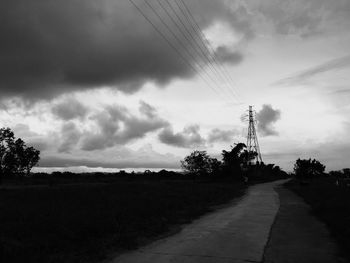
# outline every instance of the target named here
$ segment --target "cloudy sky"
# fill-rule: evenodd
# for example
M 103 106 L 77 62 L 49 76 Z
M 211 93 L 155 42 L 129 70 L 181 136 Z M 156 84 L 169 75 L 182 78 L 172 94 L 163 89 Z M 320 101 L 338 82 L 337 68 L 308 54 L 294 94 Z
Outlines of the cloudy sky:
M 220 152 L 238 142 L 246 142 L 247 124 L 243 119 L 250 104 L 256 111 L 258 134 L 263 160 L 268 163 L 275 163 L 290 172 L 296 158 L 316 158 L 326 164 L 328 170 L 349 167 L 350 141 L 350 0 L 155 0 L 37 0 L 1 0 L 0 5 L 0 125 L 14 129 L 16 136 L 41 150 L 40 169 L 100 170 L 152 168 L 178 169 L 181 159 L 195 149 L 207 150 L 211 155 L 220 157 Z

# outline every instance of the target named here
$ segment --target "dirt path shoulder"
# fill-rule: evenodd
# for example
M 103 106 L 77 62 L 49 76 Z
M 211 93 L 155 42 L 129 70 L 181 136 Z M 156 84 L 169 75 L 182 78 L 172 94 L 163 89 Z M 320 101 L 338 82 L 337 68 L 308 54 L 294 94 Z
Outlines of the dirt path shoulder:
M 299 196 L 282 186 L 277 186 L 275 190 L 279 193 L 280 207 L 271 231 L 269 241 L 265 249 L 264 258 L 264 263 L 326 263 L 345 262 L 338 255 L 338 249 L 336 243 L 332 239 L 328 230 L 325 224 L 321 222 L 311 214 L 311 209 Z

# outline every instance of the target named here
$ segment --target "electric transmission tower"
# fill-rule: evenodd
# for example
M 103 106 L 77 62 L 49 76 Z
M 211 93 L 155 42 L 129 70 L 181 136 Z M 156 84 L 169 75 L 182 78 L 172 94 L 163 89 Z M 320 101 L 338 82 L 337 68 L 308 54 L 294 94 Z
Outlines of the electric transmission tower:
M 249 106 L 249 122 L 247 140 L 247 149 L 248 153 L 252 153 L 252 152 L 256 153 L 255 161 L 258 162 L 262 162 L 262 159 L 259 146 L 258 140 L 256 132 L 256 122 L 255 115 L 253 111 L 253 107 L 251 106 Z

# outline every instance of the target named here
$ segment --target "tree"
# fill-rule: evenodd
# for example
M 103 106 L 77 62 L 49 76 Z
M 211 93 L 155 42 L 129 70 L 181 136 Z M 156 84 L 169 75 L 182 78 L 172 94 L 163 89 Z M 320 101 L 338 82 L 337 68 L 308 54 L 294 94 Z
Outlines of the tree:
M 218 160 L 215 158 L 210 158 L 209 161 L 210 169 L 210 173 L 217 175 L 221 173 L 222 167 L 222 162 Z
M 231 151 L 222 150 L 223 161 L 223 165 L 226 171 L 227 172 L 231 172 L 236 173 L 241 172 L 241 168 L 246 165 L 252 160 L 256 157 L 257 153 L 253 152 L 248 152 L 246 149 L 246 145 L 243 143 L 237 143 L 233 148 L 232 146 Z
M 14 134 L 11 130 L 10 128 L 1 128 L 0 131 L 0 141 L 2 149 L 8 145 L 12 143 L 13 143 L 14 139 Z
M 181 161 L 181 165 L 184 170 L 192 174 L 198 175 L 201 174 L 207 174 L 211 172 L 211 166 L 210 161 L 211 163 L 211 159 L 209 156 L 206 151 L 200 151 L 196 150 L 191 153 L 191 154 L 187 156 Z
M 26 159 L 26 146 L 24 141 L 20 138 L 18 138 L 10 145 L 9 146 L 9 154 L 11 157 L 11 162 L 8 162 L 7 165 L 11 165 L 9 171 L 10 171 L 18 175 L 22 175 L 24 174 Z
M 4 174 L 11 175 L 16 174 L 20 176 L 28 175 L 33 166 L 37 164 L 40 158 L 40 151 L 32 147 L 27 147 L 25 143 L 21 138 L 15 139 L 14 133 L 12 132 L 10 128 L 0 128 L 0 147 L 1 161 L 0 178 Z
M 236 147 L 232 147 L 231 151 L 229 151 L 223 150 L 222 152 L 223 162 L 225 166 L 238 166 L 241 164 L 243 160 L 243 156 L 242 155 L 246 146 L 244 143 L 239 143 L 234 146 Z
M 14 140 L 14 134 L 11 130 L 10 128 L 1 128 L 0 131 L 0 153 L 1 157 L 2 157 L 9 147 L 13 144 Z
M 33 167 L 39 162 L 40 158 L 40 151 L 36 149 L 33 147 L 27 147 L 24 152 L 24 159 L 22 160 L 22 164 L 26 175 L 29 175 L 30 172 Z
M 345 168 L 343 169 L 342 170 L 342 171 L 344 175 L 346 178 L 350 178 L 350 168 Z
M 341 171 L 330 171 L 329 174 L 330 176 L 335 178 L 337 179 L 342 178 L 344 177 L 344 173 Z
M 294 172 L 296 177 L 302 179 L 310 179 L 318 175 L 320 175 L 324 173 L 325 169 L 325 165 L 321 164 L 318 160 L 312 159 L 299 159 L 301 158 L 297 159 L 294 165 Z

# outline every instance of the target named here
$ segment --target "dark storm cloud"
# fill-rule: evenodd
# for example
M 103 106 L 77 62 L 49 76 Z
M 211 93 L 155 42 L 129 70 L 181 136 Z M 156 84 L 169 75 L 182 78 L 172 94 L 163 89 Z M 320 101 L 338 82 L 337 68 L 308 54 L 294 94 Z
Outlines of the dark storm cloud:
M 182 132 L 174 133 L 173 129 L 169 126 L 163 129 L 158 136 L 159 139 L 162 143 L 177 147 L 186 148 L 190 148 L 194 147 L 203 146 L 205 143 L 205 139 L 201 136 L 199 132 L 200 128 L 198 125 L 190 125 L 192 126 L 185 127 L 183 131 Z
M 0 48 L 0 88 L 3 97 L 16 96 L 28 99 L 49 98 L 69 91 L 86 89 L 108 85 L 129 93 L 137 91 L 145 81 L 149 80 L 161 83 L 165 83 L 175 77 L 187 78 L 193 75 L 190 66 L 182 61 L 177 53 L 173 51 L 157 33 L 128 1 L 121 1 L 103 0 L 99 1 L 87 0 L 36 1 L 18 0 L 2 0 L 0 4 L 0 31 L 1 35 Z M 194 15 L 203 29 L 218 20 L 226 20 L 239 31 L 249 32 L 249 24 L 246 20 L 238 18 L 244 13 L 227 7 L 226 1 L 204 1 L 192 0 L 188 3 L 193 9 Z M 153 15 L 146 5 L 137 2 L 148 16 Z M 187 41 L 183 47 L 178 46 L 183 52 L 190 45 Z M 190 60 L 196 58 L 195 52 Z M 154 20 L 158 26 L 159 21 Z M 155 7 L 157 2 L 152 2 Z
M 87 151 L 98 150 L 108 148 L 118 144 L 122 145 L 136 139 L 144 137 L 147 133 L 152 132 L 169 125 L 168 122 L 157 116 L 156 111 L 153 107 L 141 101 L 140 112 L 146 116 L 142 117 L 138 117 L 131 114 L 126 108 L 117 106 L 109 106 L 105 108 L 105 110 L 91 117 L 91 118 L 96 124 L 97 128 L 97 132 L 85 132 L 82 139 L 82 149 Z
M 66 121 L 78 118 L 84 118 L 88 112 L 88 110 L 86 106 L 85 106 L 77 100 L 72 98 L 70 98 L 52 107 L 51 112 L 56 116 L 63 120 L 67 120 Z
M 262 108 L 257 114 L 256 118 L 257 118 L 258 125 L 258 129 L 259 133 L 263 136 L 278 135 L 278 132 L 274 129 L 273 125 L 276 121 L 280 119 L 281 114 L 280 110 L 277 110 L 273 109 L 271 105 L 264 104 Z
M 211 131 L 208 136 L 208 141 L 209 143 L 220 142 L 228 142 L 232 141 L 234 136 L 238 134 L 239 133 L 235 130 L 224 130 L 218 129 L 216 128 Z
M 273 83 L 273 85 L 293 85 L 297 84 L 302 83 L 312 77 L 331 71 L 333 71 L 348 67 L 350 66 L 350 55 L 349 55 L 342 57 L 331 60 L 316 66 L 310 68 L 291 76 Z

